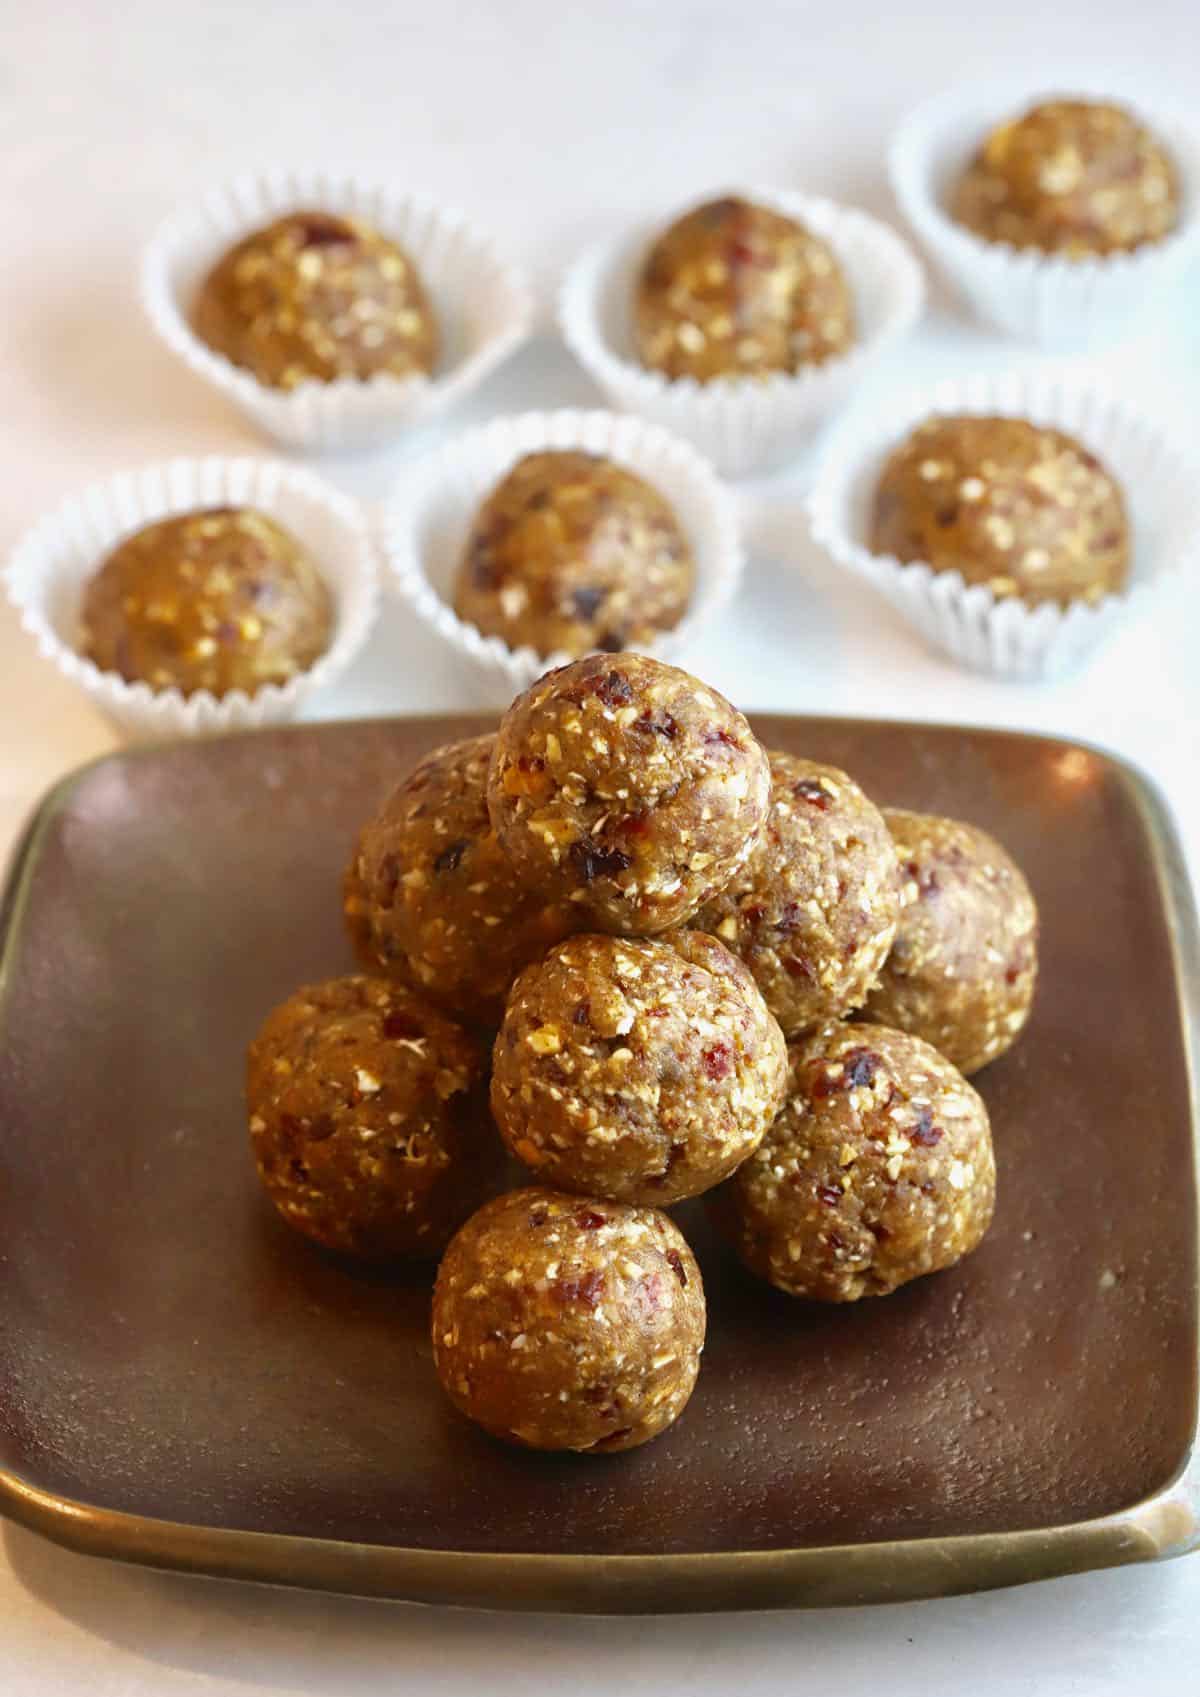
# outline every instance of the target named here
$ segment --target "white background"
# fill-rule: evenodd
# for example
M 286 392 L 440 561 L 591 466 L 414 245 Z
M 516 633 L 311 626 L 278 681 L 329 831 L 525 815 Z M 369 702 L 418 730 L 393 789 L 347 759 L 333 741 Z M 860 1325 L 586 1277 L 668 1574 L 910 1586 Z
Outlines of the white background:
M 1106 67 L 1200 110 L 1200 7 L 1195 0 L 1009 0 L 983 7 L 964 0 L 742 0 L 495 0 L 489 3 L 275 0 L 123 0 L 119 6 L 0 0 L 0 547 L 82 480 L 168 453 L 261 447 L 224 405 L 150 342 L 138 315 L 132 282 L 139 243 L 176 199 L 247 164 L 299 162 L 349 166 L 442 195 L 500 231 L 548 296 L 558 269 L 585 240 L 737 180 L 803 186 L 891 215 L 880 162 L 887 135 L 904 106 L 961 75 Z M 456 1691 L 768 1691 L 1044 1693 L 1195 1692 L 1200 1662 L 1200 1557 L 950 1602 L 834 1613 L 614 1622 L 474 1615 L 290 1595 L 150 1574 L 71 1556 L 13 1528 L 0 1532 L 0 1692 L 7 1696 L 173 1697 L 177 1693 Z M 740 607 L 685 658 L 744 706 L 1002 723 L 1087 736 L 1134 758 L 1158 778 L 1176 808 L 1194 870 L 1200 866 L 1200 585 L 1183 584 L 1076 678 L 1051 687 L 1006 686 L 969 675 L 922 650 L 888 610 L 836 575 L 805 542 L 801 469 L 743 493 L 754 558 Z M 7 612 L 0 613 L 0 836 L 6 841 L 50 779 L 113 744 L 105 725 L 33 653 Z M 326 715 L 458 706 L 469 680 L 393 606 L 353 676 L 315 710 Z M 1123 389 L 1195 433 L 1200 372 L 1200 279 L 1193 278 L 1173 321 L 1103 361 Z M 927 326 L 874 380 L 875 393 L 976 366 L 1004 366 L 1031 356 L 983 335 L 937 295 Z M 523 353 L 450 428 L 497 410 L 597 399 L 563 353 L 547 342 Z M 379 496 L 409 445 L 363 459 L 327 461 L 327 473 L 366 498 Z

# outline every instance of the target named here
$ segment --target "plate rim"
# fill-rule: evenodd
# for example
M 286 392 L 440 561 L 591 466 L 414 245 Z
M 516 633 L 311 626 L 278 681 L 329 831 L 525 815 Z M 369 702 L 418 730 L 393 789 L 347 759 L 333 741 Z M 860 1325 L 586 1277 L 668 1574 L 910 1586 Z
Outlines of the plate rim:
M 948 1596 L 1185 1554 L 1200 1547 L 1200 1448 L 1197 1444 L 1197 1383 L 1192 1379 L 1192 1440 L 1175 1476 L 1146 1498 L 1106 1516 L 1048 1527 L 781 1549 L 641 1554 L 455 1551 L 395 1546 L 177 1522 L 106 1508 L 42 1488 L 0 1464 L 0 1514 L 78 1553 L 216 1578 L 419 1603 L 521 1611 L 597 1614 L 657 1614 L 847 1606 Z M 1200 1203 L 1200 937 L 1196 901 L 1170 806 L 1154 781 L 1129 760 L 1090 741 L 983 725 L 751 711 L 750 721 L 884 726 L 898 733 L 979 734 L 1085 752 L 1101 761 L 1121 782 L 1142 824 L 1168 933 L 1192 1122 L 1192 1189 Z M 0 901 L 0 1004 L 8 990 L 12 949 L 41 840 L 87 778 L 103 766 L 182 750 L 180 743 L 155 743 L 110 751 L 69 772 L 48 790 L 15 840 Z M 328 729 L 488 719 L 488 714 L 448 713 L 359 718 L 240 732 L 220 742 L 319 734 Z M 1195 1342 L 1200 1359 L 1200 1304 Z

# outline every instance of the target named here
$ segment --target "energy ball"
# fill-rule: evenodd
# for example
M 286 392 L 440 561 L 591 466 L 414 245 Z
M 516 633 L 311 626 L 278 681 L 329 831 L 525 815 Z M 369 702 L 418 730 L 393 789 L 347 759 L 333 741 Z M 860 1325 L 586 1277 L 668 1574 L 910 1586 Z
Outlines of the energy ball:
M 771 752 L 772 797 L 766 826 L 753 855 L 735 879 L 697 914 L 696 926 L 717 936 L 749 966 L 771 1013 L 790 1038 L 862 1005 L 892 945 L 900 909 L 894 848 L 881 814 L 852 779 L 839 769 L 783 753 Z
M 969 584 L 985 584 L 998 599 L 1017 597 L 1028 604 L 1094 602 L 1125 587 L 1130 562 L 1130 532 L 1120 486 L 1094 454 L 1065 432 L 1012 417 L 937 416 L 920 425 L 889 455 L 874 496 L 869 546 L 904 562 L 922 561 L 936 571 L 957 570 Z
M 845 352 L 855 341 L 854 303 L 840 264 L 829 245 L 794 219 L 736 197 L 725 197 L 696 208 L 679 219 L 653 244 L 637 279 L 634 303 L 635 341 L 641 363 L 671 379 L 690 378 L 702 384 L 720 378 L 763 378 L 775 373 L 793 373 Z
M 517 978 L 493 1052 L 492 1113 L 511 1152 L 543 1180 L 563 1189 L 664 1206 L 703 1192 L 725 1178 L 756 1149 L 783 1101 L 786 1072 L 785 1042 L 746 968 L 716 940 L 699 932 L 680 932 L 660 940 L 621 940 L 596 934 L 569 939 Z
M 301 989 L 269 1015 L 248 1053 L 247 1090 L 250 1135 L 260 1178 L 269 1197 L 289 1226 L 329 1248 L 371 1261 L 436 1255 L 465 1217 L 498 1187 L 504 1154 L 486 1113 L 485 1055 L 463 1030 L 396 983 L 354 975 Z
M 83 653 L 99 667 L 156 689 L 178 688 L 185 696 L 204 690 L 219 698 L 237 689 L 249 695 L 269 684 L 282 685 L 317 661 L 331 641 L 334 615 L 330 594 L 315 564 L 299 541 L 268 515 L 252 509 L 225 507 L 188 512 L 153 522 L 122 540 L 86 585 L 82 607 Z
M 1059 98 L 1039 104 L 989 134 L 955 185 L 949 206 L 954 219 L 985 240 L 1062 256 L 1074 260 L 1125 252 L 1164 239 L 1179 220 L 1180 190 L 1176 166 L 1158 139 L 1129 112 L 1109 103 Z
M 670 504 L 656 489 L 629 470 L 599 455 L 574 450 L 533 453 L 522 458 L 485 500 L 475 519 L 459 565 L 454 604 L 458 616 L 514 648 L 528 646 L 544 657 L 554 654 L 581 655 L 596 649 L 612 652 L 653 642 L 659 634 L 676 627 L 687 608 L 694 578 L 692 551 Z
M 725 699 L 682 670 L 640 655 L 593 656 L 552 671 L 515 700 L 500 724 L 489 780 L 488 805 L 500 841 L 520 878 L 576 905 L 581 917 L 601 929 L 627 934 L 653 934 L 684 923 L 747 862 L 766 818 L 770 792 L 769 763 L 746 721 Z
M 789 1294 L 826 1302 L 846 1302 L 888 1293 L 916 1277 L 953 1265 L 979 1245 L 993 1216 L 995 1171 L 988 1115 L 979 1095 L 944 1057 L 918 1037 L 879 1026 L 835 1024 L 789 1049 L 789 1099 L 759 1149 L 709 1203 L 716 1221 L 750 1270 Z
M 306 381 L 328 382 L 342 378 L 365 380 L 382 373 L 399 378 L 432 371 L 438 355 L 438 327 L 422 282 L 410 255 L 363 220 L 316 211 L 299 211 L 280 218 L 245 238 L 219 260 L 202 285 L 193 308 L 193 328 L 201 341 L 269 387 L 290 391 Z
M 975 1072 L 1009 1049 L 1028 1021 L 1036 984 L 1038 916 L 1033 896 L 1021 871 L 1001 846 L 982 829 L 951 819 L 893 809 L 885 814 L 900 863 L 903 882 L 901 915 L 892 951 L 866 1004 L 866 1016 L 878 1024 L 897 1027 L 930 1042 L 965 1075 Z
M 433 1298 L 432 1331 L 435 1366 L 443 1388 L 457 1409 L 497 1438 L 533 1449 L 603 1453 L 630 1449 L 658 1435 L 677 1419 L 694 1387 L 705 1336 L 706 1307 L 699 1269 L 683 1236 L 662 1212 L 528 1187 L 496 1198 L 466 1223 L 449 1246 L 439 1270 Z
M 486 788 L 495 737 L 488 734 L 434 750 L 395 790 L 360 834 L 357 873 L 373 950 L 383 970 L 409 983 L 447 1010 L 481 1023 L 497 1024 L 509 986 L 519 971 L 574 928 L 575 909 L 551 903 L 522 884 L 500 848 L 488 814 Z

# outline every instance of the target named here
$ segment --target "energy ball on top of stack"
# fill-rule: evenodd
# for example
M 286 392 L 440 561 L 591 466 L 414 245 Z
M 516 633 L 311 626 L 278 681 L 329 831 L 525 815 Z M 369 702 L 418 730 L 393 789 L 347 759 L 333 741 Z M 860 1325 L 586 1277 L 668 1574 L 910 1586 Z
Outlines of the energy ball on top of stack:
M 286 1220 L 317 1241 L 367 1258 L 443 1254 L 431 1311 L 435 1368 L 451 1403 L 492 1436 L 530 1448 L 599 1454 L 631 1448 L 665 1431 L 685 1407 L 697 1377 L 707 1318 L 701 1269 L 664 1208 L 699 1195 L 746 1268 L 784 1292 L 814 1300 L 847 1303 L 954 1264 L 979 1244 L 993 1215 L 995 1168 L 986 1107 L 964 1076 L 1007 1049 L 1027 1019 L 1036 976 L 1036 908 L 1019 869 L 986 833 L 954 821 L 880 811 L 841 769 L 761 747 L 741 713 L 685 671 L 635 654 L 594 654 L 551 672 L 513 702 L 495 734 L 436 749 L 399 783 L 360 834 L 341 889 L 349 938 L 367 974 L 299 992 L 269 1017 L 249 1059 L 251 1130 L 262 1182 Z M 530 1174 L 529 1186 L 499 1194 L 504 1148 Z M 494 1035 L 488 1114 L 486 1037 Z
M 501 721 L 492 762 L 487 803 L 501 844 L 521 878 L 574 905 L 583 920 L 615 934 L 651 935 L 685 923 L 749 859 L 765 821 L 770 795 L 769 763 L 744 717 L 723 698 L 678 668 L 643 656 L 592 656 L 551 672 L 516 700 Z

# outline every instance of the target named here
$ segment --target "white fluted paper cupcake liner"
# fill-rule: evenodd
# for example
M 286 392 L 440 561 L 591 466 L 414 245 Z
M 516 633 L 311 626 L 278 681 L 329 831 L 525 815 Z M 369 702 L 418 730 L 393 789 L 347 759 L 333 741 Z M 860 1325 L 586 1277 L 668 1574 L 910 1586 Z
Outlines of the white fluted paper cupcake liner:
M 1137 330 L 1200 252 L 1200 129 L 1152 100 L 1143 101 L 1105 79 L 1069 75 L 1060 81 L 1042 76 L 1004 79 L 956 89 L 921 104 L 903 119 L 889 149 L 889 175 L 900 209 L 931 258 L 985 322 L 1019 339 L 1062 351 L 1101 347 Z M 1055 93 L 1116 102 L 1131 109 L 1162 138 L 1178 165 L 1182 198 L 1180 223 L 1168 238 L 1125 254 L 1077 261 L 988 241 L 956 223 L 946 210 L 946 195 L 987 134 L 997 125 Z
M 845 271 L 855 302 L 859 339 L 848 353 L 792 375 L 777 374 L 765 379 L 721 379 L 703 385 L 690 378 L 672 381 L 640 365 L 634 349 L 631 309 L 638 270 L 663 221 L 587 252 L 570 268 L 559 294 L 559 326 L 568 346 L 615 407 L 639 415 L 687 439 L 728 476 L 744 476 L 781 465 L 803 448 L 816 429 L 845 402 L 871 362 L 920 318 L 925 294 L 922 267 L 908 244 L 886 224 L 862 212 L 820 198 L 759 187 L 725 190 L 800 221 L 829 243 Z
M 683 652 L 699 627 L 735 595 L 744 559 L 734 496 L 719 481 L 710 466 L 688 443 L 641 419 L 600 411 L 559 410 L 498 418 L 406 468 L 383 508 L 381 527 L 383 554 L 398 587 L 422 620 L 475 668 L 480 699 L 501 706 L 567 655 L 540 656 L 530 647 L 514 649 L 457 617 L 452 604 L 455 576 L 471 525 L 482 502 L 521 456 L 546 449 L 579 449 L 610 458 L 643 478 L 668 498 L 694 553 L 696 576 L 691 603 L 682 622 L 645 650 L 667 658 Z
M 1044 681 L 1076 667 L 1126 619 L 1145 605 L 1157 584 L 1175 571 L 1200 569 L 1200 458 L 1180 445 L 1172 432 L 1113 399 L 1096 383 L 1059 375 L 1008 375 L 946 382 L 897 406 L 832 444 L 820 468 L 808 504 L 814 539 L 836 560 L 883 594 L 929 642 L 969 667 L 1009 679 Z M 1079 602 L 1031 607 L 1016 599 L 997 599 L 985 585 L 968 585 L 960 574 L 873 553 L 867 544 L 871 505 L 885 458 L 915 425 L 931 416 L 963 413 L 1014 416 L 1067 431 L 1095 453 L 1121 484 L 1129 513 L 1132 541 L 1131 577 L 1127 589 L 1094 605 Z
M 527 280 L 463 214 L 421 196 L 321 172 L 277 170 L 245 176 L 178 210 L 161 225 L 144 254 L 140 292 L 150 322 L 164 342 L 195 372 L 230 397 L 254 424 L 277 441 L 306 450 L 364 446 L 425 422 L 470 392 L 530 334 L 535 311 Z M 209 348 L 192 330 L 188 314 L 195 294 L 212 265 L 237 241 L 285 213 L 304 209 L 361 217 L 402 246 L 414 259 L 428 290 L 440 327 L 442 348 L 436 372 L 401 379 L 383 373 L 364 381 L 351 378 L 306 382 L 291 391 L 272 389 Z
M 134 740 L 213 735 L 291 720 L 307 696 L 329 685 L 347 666 L 365 643 L 378 611 L 378 574 L 369 529 L 356 504 L 307 471 L 268 460 L 212 457 L 156 463 L 89 486 L 42 519 L 18 542 L 4 573 L 8 594 L 43 655 L 80 686 L 123 735 Z M 205 690 L 185 697 L 178 689 L 155 689 L 101 669 L 79 652 L 81 603 L 85 584 L 122 536 L 169 514 L 225 505 L 253 507 L 270 515 L 306 545 L 336 603 L 331 644 L 314 665 L 284 685 L 269 685 L 251 695 L 238 690 L 218 699 Z

